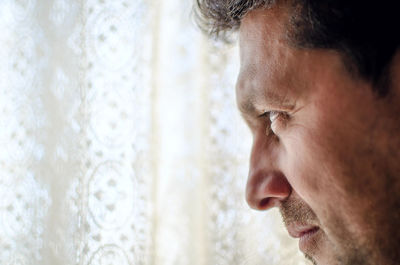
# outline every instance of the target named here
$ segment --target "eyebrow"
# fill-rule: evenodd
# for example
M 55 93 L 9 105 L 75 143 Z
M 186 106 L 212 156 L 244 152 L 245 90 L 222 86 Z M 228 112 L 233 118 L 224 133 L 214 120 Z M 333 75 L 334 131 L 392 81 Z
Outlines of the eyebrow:
M 255 109 L 254 99 L 249 97 L 245 100 L 240 102 L 238 106 L 239 110 L 242 114 L 252 114 L 256 113 L 256 107 Z
M 286 94 L 284 95 L 278 94 L 271 91 L 266 91 L 262 100 L 262 105 L 266 107 L 261 110 L 262 111 L 266 111 L 276 109 L 276 110 L 285 109 L 289 110 L 294 108 L 294 104 L 289 104 L 286 99 Z M 253 96 L 255 95 L 251 95 L 246 97 L 246 99 L 239 103 L 238 107 L 240 112 L 244 115 L 256 116 L 261 115 L 260 111 L 260 108 L 256 106 L 257 104 L 257 99 Z

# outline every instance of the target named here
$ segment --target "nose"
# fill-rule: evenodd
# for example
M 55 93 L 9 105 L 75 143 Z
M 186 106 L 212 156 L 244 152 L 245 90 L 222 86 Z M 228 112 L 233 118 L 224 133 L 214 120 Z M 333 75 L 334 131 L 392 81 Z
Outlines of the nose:
M 249 174 L 246 187 L 246 199 L 249 206 L 254 209 L 259 210 L 266 210 L 276 206 L 279 206 L 280 202 L 284 200 L 290 196 L 292 189 L 286 177 L 277 166 L 277 158 L 279 145 L 279 141 L 262 134 L 255 136 L 251 153 Z

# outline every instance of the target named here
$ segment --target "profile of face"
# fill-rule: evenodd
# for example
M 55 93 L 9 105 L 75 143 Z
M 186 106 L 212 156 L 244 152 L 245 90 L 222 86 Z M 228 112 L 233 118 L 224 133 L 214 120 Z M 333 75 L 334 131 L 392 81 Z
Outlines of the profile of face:
M 289 44 L 285 34 L 287 15 L 284 8 L 275 8 L 251 11 L 242 19 L 239 31 L 240 60 L 241 66 L 236 88 L 238 106 L 253 135 L 249 174 L 246 191 L 246 199 L 251 207 L 261 211 L 278 206 L 290 235 L 299 239 L 299 249 L 316 264 L 324 265 L 343 264 L 347 265 L 368 264 L 400 264 L 400 172 L 400 59 L 397 53 L 392 65 L 392 86 L 388 96 L 380 97 L 374 93 L 370 83 L 349 73 L 341 55 L 333 50 L 321 49 L 300 49 Z

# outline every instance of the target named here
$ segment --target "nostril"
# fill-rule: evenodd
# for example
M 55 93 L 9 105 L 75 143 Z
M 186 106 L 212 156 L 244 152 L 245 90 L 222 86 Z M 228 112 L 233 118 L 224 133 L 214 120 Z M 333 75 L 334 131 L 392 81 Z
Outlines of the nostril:
M 270 200 L 270 198 L 265 198 L 261 200 L 259 204 L 259 209 L 263 209 L 266 208 L 266 207 L 268 204 Z

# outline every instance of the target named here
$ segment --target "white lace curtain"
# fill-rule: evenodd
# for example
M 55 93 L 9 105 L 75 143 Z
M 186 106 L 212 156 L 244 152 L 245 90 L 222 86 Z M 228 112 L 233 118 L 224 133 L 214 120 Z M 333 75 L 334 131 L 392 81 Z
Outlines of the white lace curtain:
M 288 238 L 276 211 L 265 213 L 253 212 L 246 206 L 243 195 L 251 137 L 235 108 L 234 83 L 238 68 L 237 48 L 209 42 L 196 28 L 190 18 L 191 0 L 0 0 L 0 264 L 13 265 L 240 265 L 306 264 L 297 250 L 296 242 Z

